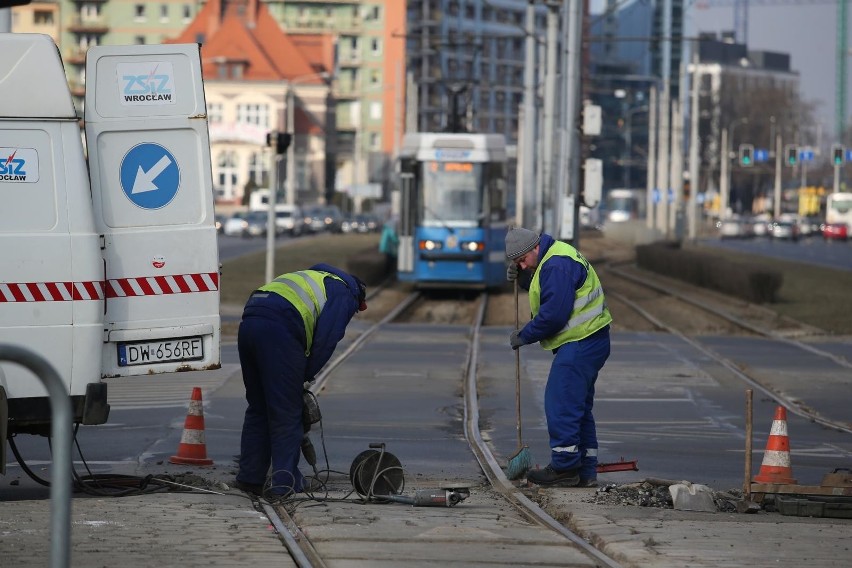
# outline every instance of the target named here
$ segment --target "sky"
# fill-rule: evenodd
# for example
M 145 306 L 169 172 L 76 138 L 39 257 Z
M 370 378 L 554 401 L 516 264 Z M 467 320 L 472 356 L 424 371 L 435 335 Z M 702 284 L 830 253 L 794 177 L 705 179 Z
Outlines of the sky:
M 823 124 L 823 136 L 819 146 L 825 147 L 835 142 L 835 96 L 836 0 L 778 0 L 784 3 L 800 2 L 802 5 L 772 5 L 773 0 L 763 0 L 760 5 L 750 2 L 748 12 L 748 49 L 774 51 L 791 54 L 791 70 L 799 73 L 801 94 L 806 101 L 815 103 L 817 119 Z M 701 7 L 698 4 L 713 6 L 715 0 L 685 0 L 689 6 L 685 11 L 685 33 L 689 36 L 695 36 L 700 32 L 733 31 L 734 11 L 732 0 L 719 0 L 727 5 L 717 7 Z M 849 80 L 852 76 L 852 62 L 848 62 L 847 75 L 847 117 L 852 110 L 852 84 Z M 605 0 L 592 0 L 591 11 L 595 13 L 602 11 Z M 848 26 L 847 35 L 852 37 L 852 26 Z M 815 145 L 819 141 L 809 141 Z
M 748 49 L 784 52 L 791 54 L 791 69 L 799 73 L 801 94 L 805 100 L 816 104 L 817 119 L 824 124 L 821 147 L 835 142 L 835 124 L 836 8 L 836 2 L 819 4 L 807 4 L 791 6 L 779 5 L 749 5 L 748 18 Z M 710 31 L 733 30 L 733 5 L 710 8 L 691 7 L 685 12 L 687 33 Z M 849 81 L 852 65 L 847 59 L 847 117 L 852 107 L 849 96 L 852 91 Z M 852 27 L 847 27 L 847 43 L 852 32 Z M 704 0 L 711 5 L 714 0 Z M 805 3 L 811 0 L 798 0 Z

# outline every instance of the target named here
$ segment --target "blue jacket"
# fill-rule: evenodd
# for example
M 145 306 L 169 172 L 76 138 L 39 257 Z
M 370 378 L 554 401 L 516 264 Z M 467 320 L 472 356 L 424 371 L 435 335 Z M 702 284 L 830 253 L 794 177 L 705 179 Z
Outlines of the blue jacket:
M 541 290 L 541 301 L 539 314 L 524 326 L 520 333 L 520 337 L 527 345 L 552 337 L 562 330 L 570 318 L 573 308 L 576 291 L 587 278 L 587 270 L 582 264 L 570 258 L 562 256 L 555 256 L 542 266 L 539 278 Z M 540 237 L 538 263 L 541 260 L 555 241 L 549 234 L 542 233 Z M 518 281 L 521 287 L 528 291 L 532 275 L 527 270 Z
M 313 379 L 331 357 L 337 345 L 344 336 L 347 326 L 353 317 L 358 311 L 360 289 L 355 279 L 349 274 L 337 268 L 324 263 L 320 263 L 312 266 L 308 269 L 328 272 L 339 276 L 346 284 L 332 278 L 326 278 L 324 282 L 326 287 L 327 301 L 317 320 L 310 355 L 307 362 L 306 375 L 306 380 Z

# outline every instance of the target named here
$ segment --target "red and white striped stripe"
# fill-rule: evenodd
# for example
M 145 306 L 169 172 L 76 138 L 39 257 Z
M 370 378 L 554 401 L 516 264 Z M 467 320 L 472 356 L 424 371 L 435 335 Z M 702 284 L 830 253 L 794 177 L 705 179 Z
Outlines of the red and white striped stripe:
M 17 283 L 0 283 L 0 303 L 9 302 L 37 302 L 99 300 L 104 299 L 104 283 L 100 281 L 86 281 L 84 282 L 51 282 Z
M 218 290 L 219 276 L 216 272 L 192 274 L 134 278 L 113 279 L 106 281 L 64 282 L 0 283 L 0 303 L 100 300 L 107 298 L 153 296 L 214 291 Z
M 218 289 L 218 273 L 206 273 L 121 279 L 112 279 L 108 281 L 107 292 L 107 298 L 178 294 L 215 291 Z

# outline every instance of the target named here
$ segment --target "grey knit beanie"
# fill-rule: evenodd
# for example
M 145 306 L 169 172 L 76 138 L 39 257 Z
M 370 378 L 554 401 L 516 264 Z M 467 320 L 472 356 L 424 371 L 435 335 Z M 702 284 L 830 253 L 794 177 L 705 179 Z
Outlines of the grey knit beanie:
M 540 235 L 528 229 L 522 228 L 513 228 L 508 231 L 505 240 L 506 258 L 513 260 L 519 258 L 533 249 L 539 243 Z

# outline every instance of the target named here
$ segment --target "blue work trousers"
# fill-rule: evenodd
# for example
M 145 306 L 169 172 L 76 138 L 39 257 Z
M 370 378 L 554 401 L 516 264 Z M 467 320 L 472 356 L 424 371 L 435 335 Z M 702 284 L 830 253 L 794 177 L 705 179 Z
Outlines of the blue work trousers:
M 302 418 L 304 381 L 307 362 L 304 345 L 304 331 L 299 335 L 299 324 L 303 325 L 297 311 L 292 313 L 300 320 L 296 323 L 258 311 L 263 315 L 250 315 L 252 310 L 247 309 L 238 330 L 238 349 L 248 405 L 245 415 L 241 439 L 241 453 L 237 480 L 244 483 L 264 485 L 271 462 L 272 471 L 270 491 L 278 495 L 302 491 L 306 479 L 298 468 L 301 441 L 304 434 Z
M 594 479 L 596 475 L 598 445 L 593 410 L 596 379 L 610 353 L 610 343 L 609 328 L 607 327 L 582 340 L 566 343 L 558 348 L 550 370 L 545 390 L 545 410 L 551 450 L 551 464 L 555 469 L 560 470 L 579 468 L 580 477 L 584 479 Z

